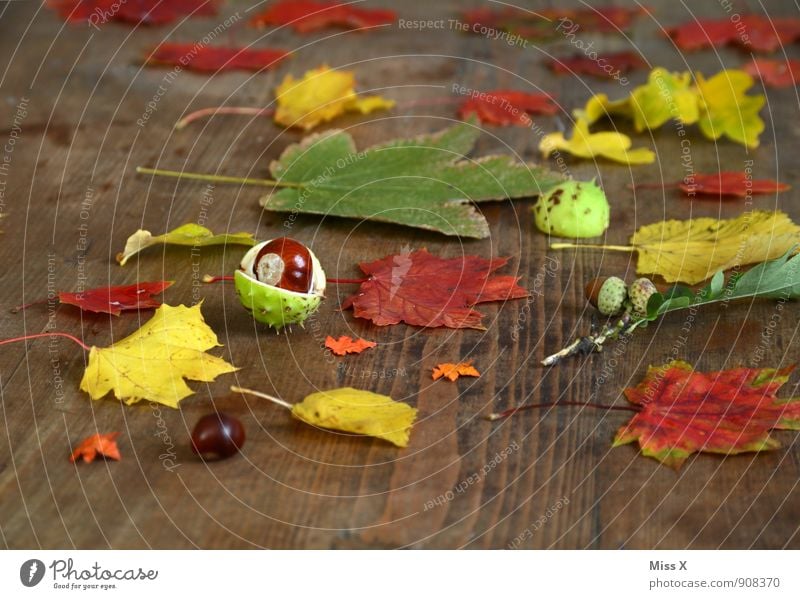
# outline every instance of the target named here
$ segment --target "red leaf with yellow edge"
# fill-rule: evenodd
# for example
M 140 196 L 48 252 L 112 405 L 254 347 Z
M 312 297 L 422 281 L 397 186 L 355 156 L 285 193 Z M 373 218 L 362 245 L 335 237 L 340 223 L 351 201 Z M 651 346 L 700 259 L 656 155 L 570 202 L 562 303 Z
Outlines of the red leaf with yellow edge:
M 180 66 L 189 70 L 200 72 L 213 72 L 233 70 L 241 70 L 258 71 L 274 67 L 280 61 L 289 55 L 289 51 L 277 49 L 257 49 L 211 46 L 205 46 L 199 43 L 163 43 L 153 50 L 146 59 L 148 65 L 161 65 Z
M 594 59 L 582 54 L 570 57 L 556 58 L 551 59 L 548 64 L 551 70 L 557 74 L 581 74 L 605 78 L 616 78 L 635 69 L 643 68 L 648 65 L 639 54 L 628 51 L 601 55 Z
M 54 10 L 65 20 L 69 22 L 86 21 L 95 27 L 110 21 L 118 21 L 139 25 L 162 25 L 186 16 L 205 17 L 217 15 L 218 0 L 47 0 L 47 5 Z
M 152 297 L 172 285 L 174 281 L 154 281 L 125 286 L 116 286 L 97 288 L 75 293 L 59 292 L 58 296 L 60 303 L 74 305 L 86 311 L 101 313 L 107 313 L 117 316 L 123 311 L 156 308 L 160 307 L 162 302 Z
M 508 262 L 508 258 L 485 259 L 477 256 L 464 256 L 456 258 L 440 258 L 423 249 L 389 256 L 373 262 L 360 264 L 361 270 L 370 277 L 357 292 L 342 303 L 342 309 L 353 308 L 356 317 L 369 319 L 379 327 L 404 322 L 411 325 L 427 327 L 471 328 L 482 329 L 482 314 L 471 307 L 479 303 L 528 297 L 527 291 L 518 285 L 518 277 L 491 275 Z
M 460 376 L 480 377 L 480 372 L 472 366 L 472 362 L 461 362 L 456 364 L 450 363 L 444 363 L 438 364 L 433 370 L 432 375 L 433 381 L 443 377 L 451 381 L 456 381 Z
M 378 343 L 359 338 L 355 339 L 348 336 L 341 336 L 337 339 L 327 335 L 325 342 L 325 347 L 331 350 L 335 355 L 342 356 L 349 354 L 357 354 L 362 352 L 367 349 L 375 347 Z
M 368 9 L 362 8 L 355 4 L 345 4 L 334 2 L 320 2 L 312 0 L 283 0 L 273 3 L 264 11 L 251 19 L 251 24 L 258 27 L 288 25 L 292 27 L 297 33 L 306 33 L 323 29 L 329 26 L 336 26 L 349 29 L 356 29 L 373 27 L 392 23 L 398 18 L 394 11 L 386 9 Z
M 497 90 L 488 92 L 477 93 L 463 103 L 459 110 L 459 117 L 465 120 L 475 114 L 484 124 L 530 126 L 531 122 L 529 114 L 539 114 L 552 115 L 558 113 L 558 106 L 549 95 L 542 93 L 531 93 L 509 90 Z
M 800 80 L 800 60 L 795 59 L 777 60 L 762 58 L 754 58 L 752 61 L 744 66 L 743 70 L 755 78 L 760 78 L 763 83 L 767 86 L 777 88 L 789 87 L 797 85 Z
M 781 369 L 755 369 L 741 368 L 712 372 L 697 372 L 686 362 L 674 361 L 662 366 L 649 368 L 646 377 L 637 387 L 625 389 L 624 393 L 629 402 L 640 407 L 640 412 L 619 430 L 614 441 L 614 446 L 638 441 L 642 454 L 677 469 L 693 453 L 702 451 L 725 454 L 733 454 L 779 448 L 780 444 L 768 434 L 773 429 L 800 430 L 800 398 L 780 399 L 774 395 L 786 381 L 793 367 Z
M 121 457 L 116 441 L 116 438 L 121 434 L 118 432 L 100 433 L 92 435 L 82 440 L 75 448 L 71 456 L 70 461 L 74 463 L 79 457 L 86 463 L 91 463 L 99 455 L 118 461 Z

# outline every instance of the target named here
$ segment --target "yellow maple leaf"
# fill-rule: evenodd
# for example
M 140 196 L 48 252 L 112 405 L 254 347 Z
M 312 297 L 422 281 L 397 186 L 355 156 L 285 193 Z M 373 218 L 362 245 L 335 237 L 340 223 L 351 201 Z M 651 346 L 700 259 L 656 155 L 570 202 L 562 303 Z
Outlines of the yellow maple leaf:
M 330 121 L 346 112 L 358 112 L 366 114 L 376 110 L 387 109 L 394 106 L 395 102 L 379 96 L 371 96 L 359 97 L 355 91 L 355 74 L 351 71 L 332 70 L 325 65 L 306 72 L 303 78 L 299 80 L 288 74 L 276 90 L 277 102 L 275 121 L 287 127 L 296 127 L 309 130 L 322 123 Z
M 609 100 L 607 94 L 594 94 L 587 102 L 583 109 L 574 109 L 573 114 L 576 119 L 585 121 L 587 125 L 591 125 L 602 118 L 606 117 L 621 116 L 632 119 L 633 115 L 629 98 L 628 97 L 613 101 Z
M 752 148 L 757 147 L 759 143 L 758 137 L 764 129 L 764 123 L 758 114 L 767 99 L 762 95 L 749 96 L 745 94 L 754 83 L 753 78 L 742 70 L 723 70 L 707 80 L 697 72 L 697 92 L 699 96 L 701 111 L 698 123 L 701 130 L 706 137 L 715 140 L 725 135 L 732 140 Z
M 539 148 L 546 157 L 557 151 L 564 151 L 581 158 L 592 158 L 601 157 L 629 165 L 648 164 L 654 162 L 655 154 L 647 148 L 638 148 L 631 150 L 632 141 L 628 136 L 618 132 L 606 132 L 590 133 L 587 121 L 578 117 L 570 139 L 566 139 L 561 131 L 545 135 L 540 142 Z
M 698 121 L 699 114 L 697 94 L 691 89 L 691 76 L 690 72 L 672 73 L 661 67 L 651 70 L 647 83 L 634 89 L 630 98 L 630 108 L 634 122 L 635 129 L 640 132 L 646 129 L 656 129 L 668 121 L 674 120 L 687 124 L 692 124 Z
M 183 379 L 210 382 L 220 375 L 238 370 L 223 359 L 204 353 L 209 349 L 220 346 L 216 334 L 204 321 L 198 304 L 191 307 L 162 305 L 156 311 L 152 318 L 134 333 L 107 348 L 91 347 L 89 362 L 79 387 L 97 401 L 111 391 L 127 405 L 147 399 L 176 409 L 180 400 L 193 393 Z
M 641 227 L 631 238 L 629 246 L 604 245 L 594 246 L 565 243 L 555 243 L 550 246 L 555 249 L 581 247 L 592 247 L 608 250 L 634 251 L 638 253 L 637 272 L 641 274 L 659 274 L 668 282 L 699 283 L 707 279 L 718 271 L 779 258 L 800 242 L 800 228 L 784 212 L 753 211 L 732 219 L 722 220 L 706 217 L 687 220 L 675 220 L 661 221 Z
M 258 391 L 232 386 L 231 391 L 249 394 L 269 400 L 291 410 L 293 416 L 313 426 L 371 436 L 388 441 L 399 447 L 407 447 L 412 425 L 417 415 L 417 410 L 404 403 L 395 401 L 387 396 L 348 387 L 322 391 L 310 394 L 301 403 L 291 404 L 280 399 Z

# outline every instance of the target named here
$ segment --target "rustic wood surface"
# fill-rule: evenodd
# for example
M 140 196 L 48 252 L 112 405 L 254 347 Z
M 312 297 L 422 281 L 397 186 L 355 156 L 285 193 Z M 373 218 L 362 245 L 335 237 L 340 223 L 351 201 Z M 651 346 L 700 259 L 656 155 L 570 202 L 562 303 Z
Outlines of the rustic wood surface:
M 537 362 L 592 324 L 581 292 L 584 282 L 600 274 L 633 277 L 635 262 L 628 254 L 547 250 L 548 239 L 534 229 L 528 200 L 482 206 L 491 228 L 491 239 L 460 241 L 412 229 L 330 218 L 302 217 L 287 231 L 283 216 L 258 210 L 259 188 L 186 183 L 135 175 L 135 165 L 257 176 L 299 132 L 282 132 L 266 118 L 215 117 L 178 132 L 171 125 L 188 110 L 221 104 L 267 106 L 280 79 L 323 63 L 356 70 L 360 90 L 376 90 L 400 101 L 397 111 L 337 120 L 364 146 L 395 136 L 437 130 L 454 120 L 454 106 L 410 103 L 450 95 L 452 83 L 479 89 L 539 89 L 556 94 L 565 111 L 560 118 L 535 118 L 544 132 L 554 131 L 594 91 L 619 97 L 646 76 L 638 70 L 627 88 L 614 81 L 551 76 L 542 61 L 574 50 L 566 39 L 522 47 L 452 30 L 418 31 L 393 26 L 368 34 L 334 31 L 306 36 L 244 27 L 249 3 L 229 1 L 216 19 L 196 19 L 160 27 L 66 25 L 37 1 L 1 3 L 0 149 L 9 167 L 0 173 L 3 218 L 0 239 L 0 338 L 59 329 L 102 347 L 134 331 L 151 313 L 106 317 L 43 304 L 13 315 L 8 308 L 63 290 L 165 278 L 177 281 L 163 296 L 171 304 L 203 301 L 203 313 L 226 347 L 218 352 L 242 369 L 209 385 L 191 383 L 196 392 L 177 411 L 143 404 L 127 407 L 113 399 L 93 402 L 77 389 L 87 357 L 68 340 L 45 338 L 0 349 L 0 545 L 10 548 L 507 548 L 800 548 L 800 453 L 796 433 L 780 432 L 783 449 L 756 456 L 693 456 L 679 473 L 640 456 L 634 446 L 611 449 L 611 438 L 628 414 L 567 407 L 528 412 L 495 424 L 482 418 L 495 410 L 537 401 L 623 402 L 621 390 L 640 381 L 648 365 L 682 357 L 703 370 L 796 362 L 797 306 L 779 310 L 769 301 L 668 316 L 612 351 L 545 370 Z M 199 222 L 217 231 L 251 231 L 262 239 L 287 233 L 312 245 L 331 276 L 357 277 L 356 263 L 419 246 L 449 257 L 467 253 L 513 256 L 509 268 L 532 293 L 529 301 L 484 305 L 486 331 L 425 330 L 404 326 L 377 328 L 336 308 L 352 286 L 335 288 L 307 327 L 279 335 L 253 324 L 228 285 L 199 286 L 199 274 L 233 272 L 242 248 L 152 249 L 122 268 L 113 261 L 128 235 L 140 227 L 159 233 L 186 222 Z M 608 243 L 624 243 L 636 227 L 662 218 L 731 217 L 753 208 L 781 208 L 798 220 L 798 96 L 793 88 L 769 92 L 761 147 L 752 152 L 728 142 L 713 144 L 689 127 L 690 153 L 683 156 L 674 124 L 635 139 L 658 150 L 658 164 L 634 168 L 567 159 L 567 173 L 581 179 L 597 177 L 613 204 Z M 296 402 L 312 390 L 348 385 L 383 393 L 418 407 L 421 415 L 405 451 L 379 441 L 314 430 L 271 404 L 230 394 L 230 384 L 254 387 Z M 143 53 L 162 40 L 197 41 L 238 10 L 241 21 L 214 41 L 296 48 L 293 58 L 269 73 L 206 76 L 140 66 Z M 748 53 L 729 48 L 683 54 L 661 35 L 661 28 L 696 16 L 726 16 L 723 3 L 651 0 L 652 15 L 641 18 L 627 35 L 584 35 L 603 52 L 634 48 L 654 65 L 711 73 L 746 62 Z M 742 170 L 751 159 L 754 174 L 795 185 L 790 193 L 726 202 L 686 200 L 673 191 L 629 191 L 628 183 L 682 179 L 686 157 L 696 171 Z M 215 407 L 240 417 L 249 435 L 243 456 L 207 465 L 192 457 L 187 438 L 194 421 Z M 73 466 L 67 459 L 72 444 L 96 431 L 121 431 L 122 461 Z M 489 128 L 475 154 L 506 150 L 537 161 L 537 132 L 522 128 Z M 403 19 L 449 19 L 476 2 L 397 2 Z M 354 334 L 378 341 L 380 347 L 358 356 L 333 359 L 321 347 L 326 335 Z M 434 364 L 471 358 L 484 375 L 454 383 L 430 381 Z M 756 0 L 734 3 L 733 12 L 763 11 Z M 776 0 L 765 4 L 773 16 L 797 9 Z M 795 376 L 783 393 L 797 393 Z

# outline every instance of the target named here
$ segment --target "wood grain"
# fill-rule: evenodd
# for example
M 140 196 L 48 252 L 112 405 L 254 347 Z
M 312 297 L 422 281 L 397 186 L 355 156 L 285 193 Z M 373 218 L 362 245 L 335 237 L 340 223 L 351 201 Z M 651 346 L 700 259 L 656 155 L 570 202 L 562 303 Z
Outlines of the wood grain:
M 0 540 L 6 548 L 398 548 L 756 548 L 800 547 L 800 470 L 797 433 L 778 433 L 785 448 L 759 456 L 692 458 L 678 474 L 638 455 L 633 446 L 611 449 L 610 440 L 626 415 L 563 407 L 527 413 L 497 424 L 481 418 L 492 411 L 535 401 L 582 400 L 619 402 L 621 389 L 640 380 L 649 364 L 680 357 L 706 370 L 745 365 L 779 366 L 797 361 L 797 312 L 793 303 L 779 313 L 772 302 L 733 305 L 696 316 L 673 314 L 613 350 L 545 371 L 537 361 L 592 324 L 581 290 L 585 281 L 598 275 L 634 276 L 634 257 L 619 253 L 548 251 L 548 239 L 534 230 L 528 200 L 481 206 L 491 226 L 491 239 L 462 242 L 422 231 L 337 219 L 300 217 L 287 232 L 283 216 L 258 210 L 259 189 L 182 183 L 135 175 L 135 165 L 258 176 L 298 133 L 281 131 L 267 119 L 216 117 L 175 132 L 171 125 L 189 110 L 220 104 L 266 106 L 279 79 L 321 64 L 356 69 L 360 90 L 377 90 L 400 101 L 400 109 L 368 118 L 345 117 L 335 124 L 351 131 L 361 147 L 396 136 L 438 130 L 454 119 L 453 106 L 408 103 L 450 95 L 450 87 L 541 89 L 555 94 L 565 110 L 561 117 L 536 119 L 544 131 L 553 131 L 592 92 L 627 93 L 615 82 L 552 76 L 541 63 L 549 55 L 571 53 L 564 39 L 523 48 L 449 30 L 420 32 L 393 27 L 368 34 L 337 32 L 299 37 L 287 31 L 261 32 L 239 25 L 218 40 L 297 49 L 293 57 L 271 73 L 204 76 L 140 66 L 143 53 L 161 40 L 188 41 L 202 38 L 219 21 L 200 18 L 160 28 L 66 26 L 34 1 L 0 4 L 0 48 L 8 60 L 0 78 L 0 142 L 17 134 L 5 183 L 0 258 L 0 338 L 58 328 L 102 347 L 128 334 L 149 317 L 84 315 L 71 306 L 38 306 L 14 315 L 7 308 L 62 290 L 165 278 L 177 281 L 163 296 L 173 304 L 203 300 L 203 312 L 241 372 L 196 389 L 179 411 L 90 400 L 77 389 L 85 363 L 84 353 L 65 340 L 42 340 L 0 348 Z M 520 275 L 531 300 L 483 306 L 487 331 L 424 330 L 402 326 L 375 328 L 337 307 L 352 287 L 335 288 L 307 326 L 279 336 L 252 323 L 228 285 L 197 286 L 197 275 L 232 271 L 242 249 L 150 249 L 122 269 L 112 259 L 130 233 L 141 227 L 160 233 L 186 222 L 199 222 L 217 231 L 253 231 L 259 239 L 286 233 L 311 245 L 333 277 L 357 277 L 356 263 L 417 246 L 449 257 L 468 253 L 514 257 L 506 272 Z M 796 191 L 733 202 L 689 201 L 672 192 L 627 190 L 630 182 L 682 179 L 681 144 L 673 124 L 636 140 L 657 150 L 658 164 L 634 168 L 567 160 L 568 173 L 577 178 L 597 177 L 613 203 L 608 243 L 622 243 L 640 225 L 664 218 L 732 217 L 749 208 L 781 209 L 800 220 Z M 231 383 L 256 388 L 296 401 L 315 389 L 348 385 L 383 393 L 419 407 L 420 417 L 406 451 L 368 439 L 322 432 L 294 421 L 270 404 L 229 394 Z M 699 172 L 741 169 L 749 159 L 758 177 L 777 177 L 797 188 L 797 98 L 791 90 L 770 91 L 762 144 L 755 152 L 724 142 L 715 145 L 690 130 L 692 165 Z M 652 0 L 653 16 L 640 19 L 627 37 L 586 35 L 605 52 L 635 47 L 654 65 L 711 72 L 744 63 L 746 55 L 732 48 L 681 55 L 659 30 L 691 17 L 689 9 L 668 0 Z M 243 457 L 204 465 L 191 456 L 187 437 L 195 420 L 215 407 L 240 417 L 249 432 Z M 71 445 L 97 430 L 121 430 L 122 462 L 72 466 L 67 459 Z M 536 161 L 538 136 L 528 129 L 489 128 L 475 155 L 505 150 Z M 331 359 L 321 345 L 326 335 L 354 334 L 378 341 L 378 348 L 353 357 Z M 403 2 L 403 19 L 447 19 L 476 2 Z M 429 377 L 435 363 L 472 358 L 484 376 L 452 384 Z M 720 5 L 703 2 L 693 13 L 720 16 Z M 222 17 L 247 12 L 245 2 L 229 2 Z M 771 15 L 786 14 L 788 3 L 766 2 Z M 15 133 L 13 121 L 24 98 L 27 112 Z

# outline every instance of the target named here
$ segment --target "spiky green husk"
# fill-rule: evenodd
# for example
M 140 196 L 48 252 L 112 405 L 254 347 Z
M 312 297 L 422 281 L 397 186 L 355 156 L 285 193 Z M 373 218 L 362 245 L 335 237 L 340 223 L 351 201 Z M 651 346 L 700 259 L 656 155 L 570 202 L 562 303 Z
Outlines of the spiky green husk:
M 603 234 L 609 224 L 610 208 L 603 190 L 592 181 L 586 182 L 568 181 L 553 188 L 548 193 L 541 196 L 533 208 L 536 225 L 542 232 L 560 237 L 575 238 L 597 237 Z
M 308 294 L 300 294 L 264 284 L 248 276 L 241 270 L 237 270 L 234 275 L 235 289 L 243 306 L 250 312 L 255 320 L 268 325 L 278 330 L 290 324 L 302 324 L 310 315 L 318 309 L 322 299 L 322 295 Z

